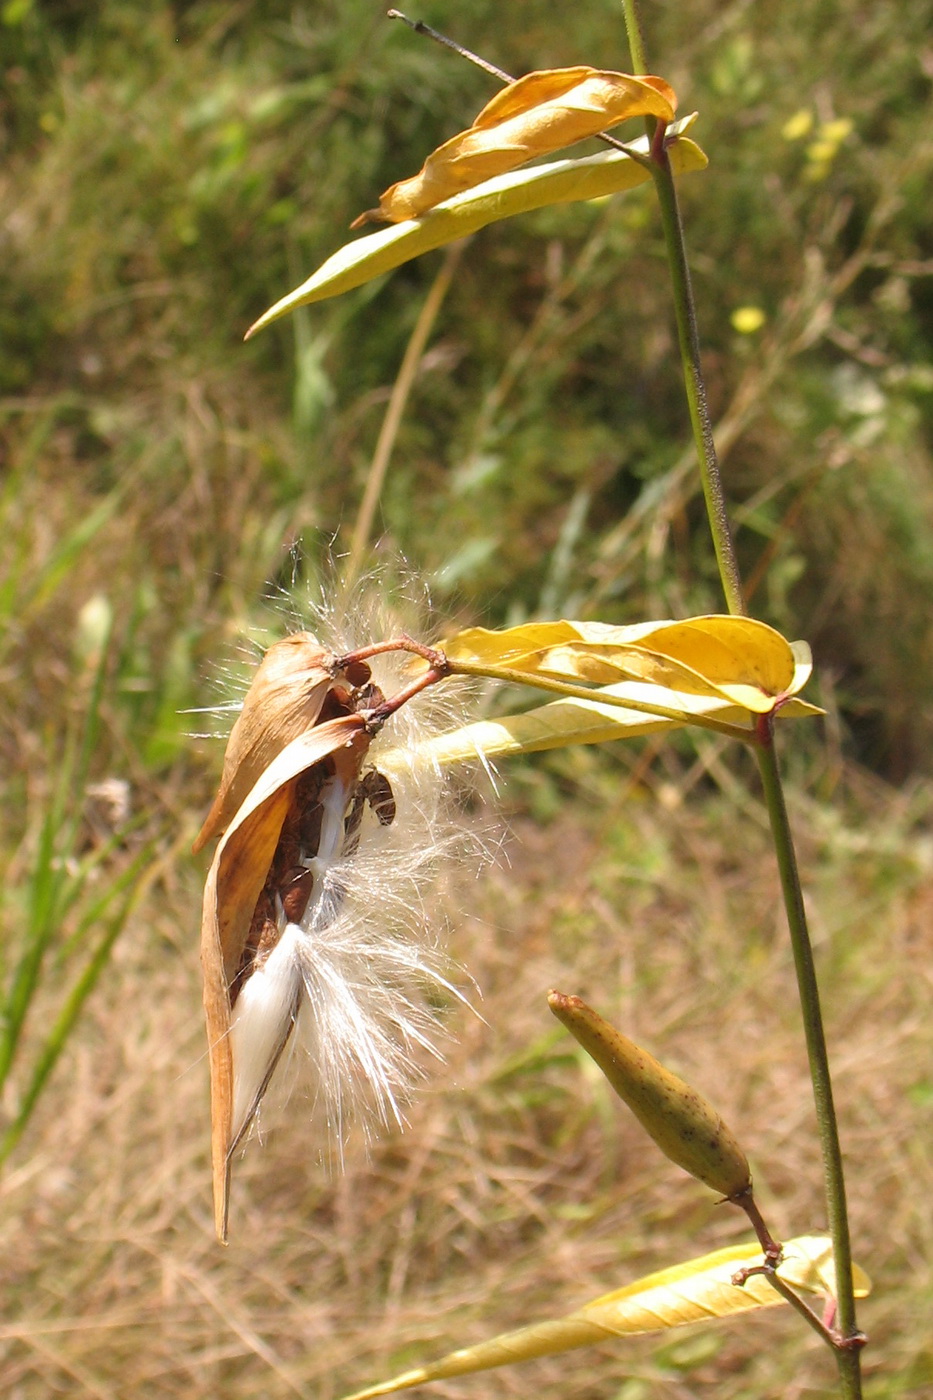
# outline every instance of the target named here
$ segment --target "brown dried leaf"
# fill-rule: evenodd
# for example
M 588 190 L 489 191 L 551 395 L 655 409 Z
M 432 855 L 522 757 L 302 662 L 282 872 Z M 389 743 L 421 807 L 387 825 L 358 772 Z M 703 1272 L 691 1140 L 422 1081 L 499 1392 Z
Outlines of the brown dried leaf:
M 265 768 L 287 744 L 316 723 L 328 691 L 334 682 L 333 658 L 309 632 L 299 632 L 271 645 L 265 655 L 245 698 L 243 708 L 229 736 L 219 790 L 192 848 L 196 854 L 211 838 L 223 832 Z
M 502 90 L 482 109 L 471 127 L 444 143 L 428 157 L 419 173 L 390 187 L 381 195 L 379 208 L 360 215 L 350 227 L 377 220 L 394 223 L 415 218 L 455 195 L 523 163 L 592 136 L 630 117 L 652 115 L 670 122 L 676 106 L 676 95 L 663 79 L 649 75 L 639 77 L 581 66 L 572 68 L 530 73 Z
M 338 775 L 350 783 L 357 776 L 371 740 L 363 716 L 351 713 L 306 729 L 275 756 L 246 795 L 219 844 L 206 881 L 202 914 L 201 955 L 204 984 L 203 996 L 208 1038 L 211 1083 L 212 1155 L 216 1231 L 221 1239 L 226 1239 L 233 1090 L 233 1068 L 230 1041 L 231 1007 L 230 988 L 240 964 L 255 906 L 265 884 L 298 776 L 328 758 L 334 763 Z

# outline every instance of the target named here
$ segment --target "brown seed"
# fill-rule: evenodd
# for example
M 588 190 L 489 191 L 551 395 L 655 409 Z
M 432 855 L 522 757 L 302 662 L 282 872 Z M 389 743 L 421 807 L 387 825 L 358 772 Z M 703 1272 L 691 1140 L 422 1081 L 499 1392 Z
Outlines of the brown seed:
M 358 688 L 366 684 L 371 678 L 371 669 L 367 662 L 360 660 L 355 660 L 348 663 L 343 669 L 343 674 L 351 686 Z
M 388 778 L 378 770 L 372 769 L 364 775 L 361 785 L 362 792 L 381 825 L 386 826 L 393 824 L 397 814 L 397 809 L 394 794 Z
M 310 898 L 314 882 L 312 871 L 300 866 L 289 871 L 280 889 L 280 895 L 285 918 L 292 923 L 300 923 Z

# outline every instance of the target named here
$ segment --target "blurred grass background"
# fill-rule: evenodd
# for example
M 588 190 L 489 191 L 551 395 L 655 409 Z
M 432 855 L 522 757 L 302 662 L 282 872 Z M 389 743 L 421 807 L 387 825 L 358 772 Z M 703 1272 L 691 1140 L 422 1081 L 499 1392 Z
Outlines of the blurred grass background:
M 542 993 L 552 983 L 590 998 L 712 1095 L 750 1149 L 773 1227 L 789 1235 L 825 1224 L 809 1090 L 773 862 L 748 765 L 709 738 L 544 758 L 504 774 L 509 863 L 460 893 L 454 950 L 479 981 L 486 1023 L 458 1017 L 458 1042 L 410 1112 L 411 1128 L 328 1180 L 296 1111 L 239 1170 L 231 1249 L 214 1246 L 208 1203 L 207 1114 L 196 948 L 201 867 L 186 855 L 219 771 L 220 746 L 190 739 L 241 639 L 278 626 L 266 595 L 291 581 L 298 542 L 312 591 L 327 542 L 346 547 L 388 396 L 440 253 L 241 343 L 244 327 L 344 241 L 349 220 L 470 118 L 493 90 L 485 76 L 385 19 L 374 1 L 7 0 L 0 8 L 0 595 L 3 1137 L 0 1381 L 10 1396 L 337 1396 L 345 1389 L 482 1335 L 568 1309 L 641 1273 L 743 1236 L 742 1224 L 656 1157 L 547 1017 Z M 814 646 L 825 725 L 795 729 L 788 764 L 827 1007 L 859 1259 L 877 1281 L 864 1313 L 869 1396 L 923 1396 L 933 1384 L 930 1194 L 933 623 L 932 5 L 696 3 L 687 8 L 644 4 L 650 55 L 698 123 L 711 168 L 681 185 L 712 401 L 754 611 Z M 424 357 L 381 501 L 379 534 L 429 580 L 441 614 L 496 624 L 546 612 L 630 621 L 722 606 L 693 475 L 659 227 L 646 189 L 607 203 L 545 211 L 482 231 L 466 249 Z M 752 1397 L 826 1394 L 832 1365 L 793 1317 L 772 1314 L 756 1323 L 675 1335 L 437 1387 L 449 1396 Z M 431 2 L 415 11 L 512 72 L 579 62 L 628 66 L 618 6 Z

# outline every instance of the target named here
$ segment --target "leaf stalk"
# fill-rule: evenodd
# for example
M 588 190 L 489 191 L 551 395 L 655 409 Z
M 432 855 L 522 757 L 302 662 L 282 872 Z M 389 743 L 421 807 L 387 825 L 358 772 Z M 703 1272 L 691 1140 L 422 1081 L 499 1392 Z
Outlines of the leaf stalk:
M 455 660 L 447 657 L 448 674 L 482 677 L 545 690 L 565 697 L 589 700 L 609 706 L 636 711 L 674 721 L 679 725 L 697 725 L 753 745 L 758 743 L 756 728 L 742 726 L 701 714 L 686 714 L 682 711 L 656 704 L 607 694 L 599 689 L 574 684 L 507 667 L 490 664 Z

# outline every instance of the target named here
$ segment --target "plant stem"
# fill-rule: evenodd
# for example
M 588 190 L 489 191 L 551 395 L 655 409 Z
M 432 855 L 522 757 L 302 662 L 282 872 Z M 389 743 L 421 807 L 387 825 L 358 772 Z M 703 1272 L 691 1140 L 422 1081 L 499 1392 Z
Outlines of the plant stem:
M 655 118 L 647 118 L 646 126 L 651 154 L 651 168 L 659 204 L 670 272 L 685 388 L 707 513 L 721 581 L 729 613 L 736 615 L 747 614 L 710 419 L 702 370 L 696 314 L 676 187 L 661 129 Z M 636 73 L 649 72 L 635 0 L 621 0 L 633 68 Z
M 794 847 L 773 740 L 773 716 L 760 717 L 757 756 L 773 836 L 792 943 L 823 1160 L 829 1222 L 833 1243 L 838 1314 L 837 1337 L 832 1339 L 839 1372 L 840 1394 L 847 1400 L 861 1400 L 859 1350 L 863 1340 L 857 1329 L 843 1166 L 817 982 Z M 687 398 L 709 522 L 727 606 L 731 614 L 744 614 L 746 609 L 706 399 L 695 310 L 679 206 L 669 159 L 660 133 L 649 128 L 654 175 L 668 255 Z M 644 45 L 634 0 L 622 0 L 628 38 L 635 70 L 647 71 Z
M 648 73 L 640 23 L 638 18 L 635 0 L 622 0 L 622 5 L 628 41 L 631 54 L 633 71 L 637 74 L 643 74 Z
M 388 466 L 401 422 L 429 337 L 441 305 L 448 290 L 464 246 L 462 239 L 450 246 L 423 304 L 410 338 L 392 391 L 370 467 L 364 495 L 355 524 L 346 569 L 346 585 L 351 585 L 359 575 Z
M 746 608 L 709 413 L 702 369 L 694 300 L 676 189 L 668 155 L 662 143 L 653 143 L 653 175 L 659 204 L 673 287 L 673 295 L 686 393 L 705 502 L 720 575 L 728 609 L 731 614 L 746 614 Z
M 397 9 L 389 9 L 386 18 L 401 20 L 417 33 L 430 38 L 464 58 L 504 84 L 511 84 L 517 81 L 514 77 L 464 46 L 420 20 L 414 21 Z M 647 164 L 643 156 L 625 143 L 605 132 L 596 134 L 596 139 L 629 155 L 640 164 Z
M 761 743 L 756 749 L 766 805 L 769 814 L 790 931 L 823 1159 L 828 1214 L 836 1275 L 837 1329 L 844 1347 L 836 1347 L 841 1393 L 848 1400 L 859 1400 L 861 1393 L 858 1349 L 846 1349 L 858 1338 L 852 1272 L 852 1260 L 847 1211 L 843 1162 L 839 1138 L 817 980 L 795 852 L 773 739 L 773 725 L 769 721 L 760 726 Z

